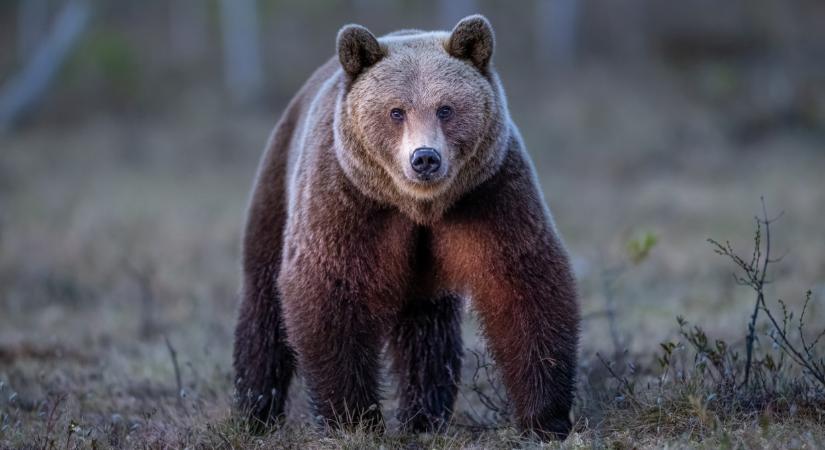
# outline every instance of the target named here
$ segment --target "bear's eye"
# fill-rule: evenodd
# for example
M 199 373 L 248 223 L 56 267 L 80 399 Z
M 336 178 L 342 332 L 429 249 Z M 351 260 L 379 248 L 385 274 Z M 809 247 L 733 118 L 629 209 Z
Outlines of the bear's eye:
M 441 120 L 446 120 L 450 118 L 453 114 L 453 109 L 449 106 L 444 105 L 439 108 L 438 109 L 436 115 Z
M 395 108 L 390 111 L 390 117 L 395 121 L 400 122 L 404 120 L 405 116 L 405 114 L 404 110 L 397 108 Z

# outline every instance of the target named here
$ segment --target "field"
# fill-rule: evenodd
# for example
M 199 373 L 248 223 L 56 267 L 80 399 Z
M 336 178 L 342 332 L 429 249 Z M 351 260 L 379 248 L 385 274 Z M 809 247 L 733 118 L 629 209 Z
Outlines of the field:
M 51 127 L 32 125 L 0 139 L 0 447 L 23 448 L 364 448 L 506 448 L 542 445 L 510 427 L 494 374 L 489 377 L 472 352 L 466 354 L 462 388 L 453 426 L 443 435 L 414 436 L 398 432 L 393 421 L 393 377 L 387 376 L 384 407 L 390 426 L 385 436 L 318 431 L 312 425 L 299 382 L 292 388 L 288 425 L 263 436 L 251 436 L 231 414 L 232 382 L 231 353 L 239 283 L 239 243 L 246 201 L 262 146 L 278 115 L 263 113 L 224 114 L 200 92 L 159 114 L 87 115 Z M 740 134 L 740 121 L 695 92 L 695 85 L 650 67 L 643 73 L 610 73 L 593 66 L 557 83 L 566 87 L 530 96 L 512 86 L 511 105 L 538 168 L 542 185 L 559 227 L 574 258 L 585 319 L 582 330 L 580 390 L 575 411 L 576 431 L 562 447 L 819 448 L 825 446 L 825 406 L 820 393 L 809 390 L 793 397 L 784 390 L 763 402 L 727 403 L 713 395 L 712 369 L 696 368 L 693 349 L 678 332 L 677 315 L 705 330 L 711 342 L 721 338 L 742 354 L 755 294 L 734 282 L 730 261 L 716 254 L 706 239 L 730 240 L 734 248 L 749 256 L 753 244 L 754 214 L 760 214 L 763 195 L 771 216 L 785 212 L 772 227 L 775 256 L 786 256 L 774 266 L 766 293 L 769 306 L 781 298 L 798 311 L 808 289 L 813 290 L 806 318 L 813 334 L 825 324 L 825 150 L 821 130 L 779 126 L 754 136 Z M 657 361 L 662 342 L 680 342 L 670 375 Z M 483 344 L 468 310 L 465 334 L 466 347 L 483 355 Z M 758 352 L 779 357 L 760 318 Z M 792 386 L 805 375 L 790 364 L 779 382 Z

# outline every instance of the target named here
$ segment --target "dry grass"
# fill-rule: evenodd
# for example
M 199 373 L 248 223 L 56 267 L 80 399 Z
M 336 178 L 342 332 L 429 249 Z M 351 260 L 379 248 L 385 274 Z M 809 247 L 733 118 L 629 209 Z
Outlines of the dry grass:
M 61 127 L 33 127 L 0 143 L 0 447 L 69 448 L 241 448 L 509 448 L 541 445 L 519 434 L 480 400 L 478 390 L 495 399 L 495 379 L 472 383 L 476 362 L 468 353 L 455 423 L 445 435 L 398 434 L 391 420 L 388 435 L 324 433 L 311 427 L 299 385 L 293 389 L 287 426 L 262 437 L 252 436 L 230 416 L 232 328 L 235 316 L 240 231 L 247 192 L 273 117 L 249 116 L 226 119 L 210 113 L 193 113 L 201 108 L 166 112 L 162 117 L 89 118 Z M 822 404 L 812 392 L 793 393 L 801 374 L 786 366 L 783 386 L 759 402 L 736 402 L 711 379 L 712 368 L 697 366 L 696 350 L 674 322 L 678 314 L 735 349 L 743 348 L 753 297 L 730 280 L 730 267 L 704 242 L 709 236 L 745 247 L 751 236 L 749 217 L 759 210 L 759 194 L 787 214 L 776 230 L 775 248 L 789 252 L 767 289 L 768 298 L 787 298 L 790 307 L 798 308 L 806 290 L 812 288 L 814 304 L 807 313 L 809 324 L 825 324 L 825 311 L 818 302 L 825 292 L 825 237 L 822 226 L 825 197 L 821 179 L 825 164 L 819 138 L 793 131 L 775 133 L 757 142 L 740 143 L 729 137 L 714 112 L 665 82 L 638 83 L 585 71 L 577 80 L 566 80 L 569 89 L 543 94 L 530 109 L 516 110 L 559 225 L 575 258 L 584 309 L 581 386 L 576 409 L 577 430 L 563 447 L 815 448 L 825 446 Z M 627 260 L 627 242 L 649 233 L 658 237 L 655 248 L 637 266 Z M 616 331 L 629 352 L 613 355 L 613 340 L 604 314 L 606 294 L 616 307 Z M 484 349 L 471 319 L 464 329 L 468 348 Z M 660 342 L 674 342 L 672 362 L 662 367 Z M 387 378 L 385 416 L 393 417 L 392 379 Z M 760 356 L 774 351 L 763 337 L 758 346 Z M 595 356 L 606 353 L 611 371 Z

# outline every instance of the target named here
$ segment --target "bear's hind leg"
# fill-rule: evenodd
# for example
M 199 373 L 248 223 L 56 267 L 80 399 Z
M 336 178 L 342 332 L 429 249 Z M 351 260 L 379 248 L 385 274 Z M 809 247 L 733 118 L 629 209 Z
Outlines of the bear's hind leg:
M 285 186 L 287 154 L 296 116 L 300 111 L 295 107 L 290 107 L 277 126 L 262 162 L 249 208 L 243 243 L 243 279 L 242 296 L 235 336 L 233 363 L 235 371 L 236 405 L 239 413 L 246 417 L 255 431 L 262 431 L 283 415 L 289 385 L 295 371 L 295 356 L 287 341 L 283 319 L 281 300 L 276 281 L 281 265 L 284 226 L 287 215 Z
M 247 418 L 254 431 L 262 431 L 283 415 L 289 385 L 295 370 L 295 356 L 288 344 L 283 320 L 282 307 L 276 279 L 280 269 L 284 219 L 284 197 L 281 192 L 273 192 L 270 186 L 278 186 L 281 179 L 279 170 L 264 170 L 260 186 L 256 190 L 251 204 L 244 238 L 242 299 L 235 334 L 234 359 L 236 396 L 238 412 Z
M 236 376 L 236 399 L 239 412 L 248 418 L 251 426 L 254 430 L 259 431 L 272 424 L 283 415 L 289 385 L 295 369 L 295 355 L 286 342 L 286 333 L 282 322 L 280 302 L 272 281 L 266 280 L 267 288 L 258 290 L 246 285 L 235 334 L 234 365 Z
M 462 352 L 461 331 L 461 299 L 453 295 L 445 295 L 431 299 L 420 299 L 409 302 L 400 313 L 398 322 L 391 334 L 389 347 L 393 360 L 393 371 L 399 376 L 399 398 L 400 406 L 398 418 L 403 428 L 415 432 L 439 431 L 451 417 L 460 377 Z

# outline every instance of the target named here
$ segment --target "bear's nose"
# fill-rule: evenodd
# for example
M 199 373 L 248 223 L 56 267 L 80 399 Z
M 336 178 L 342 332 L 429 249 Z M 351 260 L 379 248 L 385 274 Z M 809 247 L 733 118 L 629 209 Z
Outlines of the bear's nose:
M 430 175 L 436 172 L 440 168 L 441 162 L 441 157 L 438 151 L 432 148 L 420 147 L 413 151 L 410 161 L 414 171 L 422 175 Z

